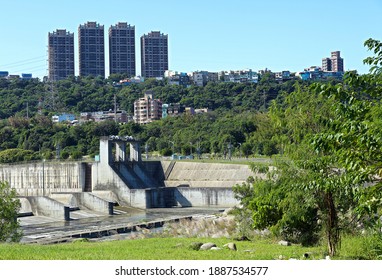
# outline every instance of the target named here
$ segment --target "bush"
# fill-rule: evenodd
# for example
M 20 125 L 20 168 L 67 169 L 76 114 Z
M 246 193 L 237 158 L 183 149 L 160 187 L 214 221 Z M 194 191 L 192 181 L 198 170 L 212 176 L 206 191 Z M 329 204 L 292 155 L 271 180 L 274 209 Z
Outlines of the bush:
M 161 155 L 164 156 L 171 156 L 172 154 L 172 150 L 169 148 L 165 148 L 161 150 Z
M 72 159 L 77 160 L 81 159 L 83 155 L 82 154 L 80 151 L 72 151 L 70 156 L 71 156 Z
M 9 241 L 15 242 L 20 240 L 22 236 L 20 229 L 19 223 L 17 220 L 18 211 L 21 206 L 20 201 L 16 198 L 17 196 L 16 190 L 11 188 L 7 182 L 0 182 L 0 242 Z
M 69 156 L 69 152 L 65 151 L 62 151 L 60 157 L 60 158 L 65 160 L 69 158 L 70 154 Z
M 15 148 L 16 149 L 8 149 L 0 152 L 0 163 L 10 163 L 28 160 L 33 159 L 33 151 Z

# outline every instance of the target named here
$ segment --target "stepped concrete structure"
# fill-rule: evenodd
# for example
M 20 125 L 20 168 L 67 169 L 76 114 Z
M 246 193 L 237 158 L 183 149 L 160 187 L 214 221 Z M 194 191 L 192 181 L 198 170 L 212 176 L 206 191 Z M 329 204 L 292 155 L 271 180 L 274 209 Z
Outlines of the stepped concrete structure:
M 237 204 L 232 191 L 232 186 L 245 182 L 247 178 L 254 175 L 247 165 L 198 163 L 173 161 L 151 162 L 142 162 L 139 143 L 132 138 L 113 136 L 115 137 L 102 137 L 100 143 L 100 162 L 93 165 L 92 178 L 92 189 L 94 194 L 107 199 L 115 198 L 118 202 L 129 206 L 141 208 L 170 207 L 189 207 L 193 206 L 204 207 L 230 207 Z M 130 156 L 127 156 L 127 145 L 130 145 Z M 115 155 L 111 152 L 115 150 Z
M 22 203 L 20 217 L 41 215 L 57 219 L 67 220 L 115 214 L 113 206 L 118 205 L 143 209 L 154 208 L 185 207 L 214 207 L 225 208 L 234 206 L 239 203 L 234 197 L 232 186 L 244 183 L 249 176 L 255 176 L 247 165 L 237 164 L 221 164 L 175 161 L 142 161 L 140 142 L 130 136 L 106 136 L 100 138 L 100 160 L 95 162 L 36 162 L 28 164 L 8 165 L 0 165 L 0 180 L 8 182 L 17 192 Z

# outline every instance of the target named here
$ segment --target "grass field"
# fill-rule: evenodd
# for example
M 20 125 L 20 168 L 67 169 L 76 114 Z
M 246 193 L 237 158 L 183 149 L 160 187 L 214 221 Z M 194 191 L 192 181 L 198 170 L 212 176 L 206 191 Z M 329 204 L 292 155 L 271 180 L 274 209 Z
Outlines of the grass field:
M 325 249 L 321 247 L 313 247 L 305 248 L 299 245 L 286 246 L 282 246 L 268 239 L 262 239 L 255 241 L 234 241 L 224 238 L 213 239 L 211 238 L 150 238 L 146 239 L 98 242 L 78 242 L 48 245 L 0 244 L 0 259 L 7 260 L 127 260 L 125 259 L 134 260 L 249 260 L 256 259 L 269 260 L 282 258 L 286 259 L 293 258 L 302 258 L 303 254 L 308 252 L 311 259 L 322 259 L 324 256 Z M 196 251 L 191 248 L 192 242 L 213 242 L 222 250 Z M 229 242 L 235 242 L 238 251 L 232 251 L 222 246 Z
M 48 245 L 37 245 L 15 244 L 5 243 L 0 245 L 0 259 L 3 260 L 255 260 L 292 259 L 305 259 L 303 254 L 308 253 L 309 255 L 308 259 L 315 260 L 326 258 L 326 246 L 305 247 L 295 244 L 288 246 L 282 246 L 278 244 L 276 240 L 265 238 L 260 238 L 254 241 L 235 241 L 225 238 L 192 238 L 158 237 L 154 238 L 97 242 L 93 242 L 85 240 L 78 240 L 71 243 L 67 243 Z M 366 237 L 344 236 L 338 256 L 334 259 L 356 260 L 354 259 L 371 259 L 378 260 L 382 259 L 382 243 L 380 237 Z M 195 242 L 213 242 L 222 250 L 197 251 L 192 249 L 191 246 Z M 234 242 L 237 247 L 237 251 L 232 251 L 222 246 L 229 242 Z

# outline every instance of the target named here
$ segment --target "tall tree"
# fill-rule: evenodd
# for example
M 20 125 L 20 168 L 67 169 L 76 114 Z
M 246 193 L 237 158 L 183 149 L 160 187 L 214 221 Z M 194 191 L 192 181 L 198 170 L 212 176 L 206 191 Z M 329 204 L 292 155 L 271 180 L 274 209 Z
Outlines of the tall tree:
M 285 98 L 285 103 L 281 105 L 274 104 L 269 113 L 274 129 L 274 138 L 284 147 L 288 160 L 276 165 L 276 169 L 271 169 L 266 179 L 256 180 L 249 185 L 237 186 L 235 190 L 238 198 L 252 210 L 254 223 L 256 228 L 271 227 L 277 233 L 290 238 L 297 237 L 301 240 L 306 232 L 312 241 L 315 233 L 322 227 L 327 241 L 329 255 L 337 254 L 342 230 L 349 230 L 357 226 L 373 226 L 378 222 L 382 203 L 382 185 L 380 177 L 382 173 L 382 134 L 380 130 L 382 110 L 381 102 L 382 77 L 380 69 L 382 61 L 382 44 L 378 41 L 370 39 L 364 44 L 376 54 L 364 61 L 372 66 L 370 74 L 360 75 L 350 72 L 345 74 L 343 82 L 338 84 L 316 84 L 305 90 L 298 90 Z
M 15 242 L 21 239 L 22 235 L 19 224 L 17 220 L 18 211 L 20 207 L 20 202 L 15 195 L 17 195 L 15 190 L 10 188 L 9 184 L 5 182 L 0 182 L 0 242 L 10 241 Z

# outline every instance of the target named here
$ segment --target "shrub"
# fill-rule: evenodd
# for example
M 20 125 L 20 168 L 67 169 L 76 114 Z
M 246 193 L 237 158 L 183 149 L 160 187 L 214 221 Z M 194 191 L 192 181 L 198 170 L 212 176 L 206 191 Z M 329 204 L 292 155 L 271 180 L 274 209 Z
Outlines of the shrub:
M 76 160 L 81 159 L 83 155 L 82 154 L 80 151 L 74 150 L 76 151 L 72 151 L 70 156 L 71 156 L 72 159 Z
M 22 161 L 29 160 L 33 158 L 33 151 L 15 148 L 16 149 L 8 149 L 0 152 L 0 163 L 10 163 Z
M 60 157 L 60 158 L 66 160 L 64 159 L 68 159 L 70 155 L 69 156 L 69 152 L 65 151 L 62 151 Z
M 17 198 L 16 200 L 17 194 L 15 190 L 11 188 L 7 182 L 0 182 L 0 242 L 9 241 L 15 242 L 20 240 L 22 236 L 20 229 L 19 223 L 17 220 L 18 211 L 21 207 L 20 202 Z

